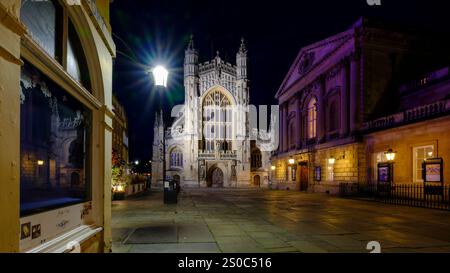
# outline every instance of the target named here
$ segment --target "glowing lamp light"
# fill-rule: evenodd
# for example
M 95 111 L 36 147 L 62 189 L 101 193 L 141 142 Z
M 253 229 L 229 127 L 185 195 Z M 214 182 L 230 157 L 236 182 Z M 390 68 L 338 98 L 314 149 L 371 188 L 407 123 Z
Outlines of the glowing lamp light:
M 139 161 L 137 160 L 133 163 L 135 163 L 135 165 L 139 165 Z
M 388 161 L 394 161 L 396 155 L 396 151 L 395 153 L 392 149 L 389 149 L 389 150 L 385 152 L 385 155 Z
M 152 71 L 156 87 L 157 86 L 161 86 L 166 87 L 167 85 L 168 74 L 169 74 L 168 70 L 166 69 L 162 66 L 156 66 Z
M 433 152 L 428 152 L 428 157 L 433 157 Z
M 296 162 L 295 161 L 293 158 L 290 158 L 288 161 L 289 164 L 292 165 Z
M 124 186 L 120 184 L 113 187 L 114 192 L 124 192 L 125 190 Z
M 38 166 L 43 166 L 44 165 L 44 161 L 42 160 L 38 160 L 37 163 Z
M 272 171 L 276 170 L 276 166 L 272 165 L 271 168 Z
M 335 160 L 337 160 L 333 157 L 331 157 L 328 159 L 328 163 L 331 165 L 335 164 Z

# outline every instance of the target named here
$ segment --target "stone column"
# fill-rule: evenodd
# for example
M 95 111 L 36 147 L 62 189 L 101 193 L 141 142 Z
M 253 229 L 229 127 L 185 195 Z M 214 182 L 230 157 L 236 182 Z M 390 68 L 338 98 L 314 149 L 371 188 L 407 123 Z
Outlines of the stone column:
M 358 124 L 359 120 L 358 115 L 359 103 L 360 103 L 359 99 L 360 99 L 359 95 L 360 79 L 361 81 L 360 74 L 360 57 L 358 53 L 354 53 L 350 60 L 350 101 L 349 99 L 350 107 L 350 118 L 349 122 L 350 128 L 350 133 L 353 134 L 358 130 Z
M 287 137 L 288 134 L 287 129 L 287 113 L 288 111 L 287 106 L 288 108 L 287 102 L 284 102 L 282 105 L 282 143 L 282 147 L 283 147 L 282 151 L 285 152 L 288 150 Z
M 325 120 L 326 113 L 324 97 L 325 95 L 325 79 L 324 75 L 320 75 L 318 81 L 318 87 L 319 89 L 317 101 L 317 120 L 316 127 L 317 139 L 319 143 L 323 141 L 324 141 L 326 132 L 326 118 Z
M 301 149 L 301 131 L 302 127 L 301 112 L 301 97 L 300 93 L 297 93 L 296 98 L 296 124 L 296 147 L 297 149 Z
M 284 151 L 283 145 L 284 127 L 283 119 L 284 115 L 283 111 L 284 111 L 282 102 L 279 106 L 279 149 L 278 149 L 280 153 L 283 153 Z
M 347 135 L 348 135 L 348 122 L 349 118 L 348 116 L 349 110 L 348 99 L 349 101 L 348 92 L 348 76 L 349 72 L 348 61 L 346 58 L 342 63 L 341 74 L 341 81 L 342 81 L 340 97 L 340 136 L 343 137 Z

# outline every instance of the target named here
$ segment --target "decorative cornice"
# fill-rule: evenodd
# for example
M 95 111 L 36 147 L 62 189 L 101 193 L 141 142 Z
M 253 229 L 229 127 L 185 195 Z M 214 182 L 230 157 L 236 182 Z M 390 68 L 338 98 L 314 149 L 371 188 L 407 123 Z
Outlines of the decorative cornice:
M 14 16 L 0 1 L 0 21 L 3 25 L 16 34 L 20 36 L 21 36 L 27 32 L 27 30 L 24 24 L 20 22 L 16 16 Z
M 3 47 L 0 44 L 0 57 L 4 58 L 7 61 L 17 65 L 21 66 L 23 65 L 23 61 L 16 57 Z

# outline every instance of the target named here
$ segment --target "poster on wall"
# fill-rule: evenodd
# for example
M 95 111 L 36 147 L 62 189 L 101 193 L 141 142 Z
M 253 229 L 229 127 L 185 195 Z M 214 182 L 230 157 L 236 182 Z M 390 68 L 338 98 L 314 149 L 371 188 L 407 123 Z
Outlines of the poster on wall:
M 381 167 L 378 169 L 378 173 L 379 181 L 382 182 L 389 182 L 389 174 L 388 167 Z
M 435 182 L 442 183 L 443 181 L 443 159 L 441 158 L 433 158 L 425 160 L 422 164 L 423 174 L 423 178 L 424 182 Z
M 378 166 L 378 182 L 384 183 L 388 183 L 392 182 L 392 163 L 379 163 Z
M 315 177 L 316 181 L 321 181 L 321 168 L 320 166 L 316 166 L 315 169 Z

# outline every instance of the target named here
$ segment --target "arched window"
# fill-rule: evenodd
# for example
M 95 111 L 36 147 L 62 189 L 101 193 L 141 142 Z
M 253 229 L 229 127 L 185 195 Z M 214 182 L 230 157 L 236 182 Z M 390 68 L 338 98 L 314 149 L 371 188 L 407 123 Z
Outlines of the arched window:
M 232 109 L 230 100 L 224 93 L 218 90 L 215 90 L 211 92 L 204 98 L 202 107 L 203 135 L 204 143 L 203 148 L 207 151 L 213 151 L 217 149 L 222 150 L 232 150 Z
M 309 139 L 315 138 L 317 135 L 316 129 L 317 127 L 317 102 L 315 98 L 313 98 L 309 101 L 308 106 L 307 113 L 307 127 L 308 125 L 307 134 Z
M 173 167 L 183 167 L 183 155 L 180 149 L 176 148 L 173 148 L 170 154 L 170 166 Z
M 253 169 L 257 169 L 262 167 L 262 156 L 261 151 L 257 148 L 256 147 L 252 149 L 251 154 L 251 168 Z

